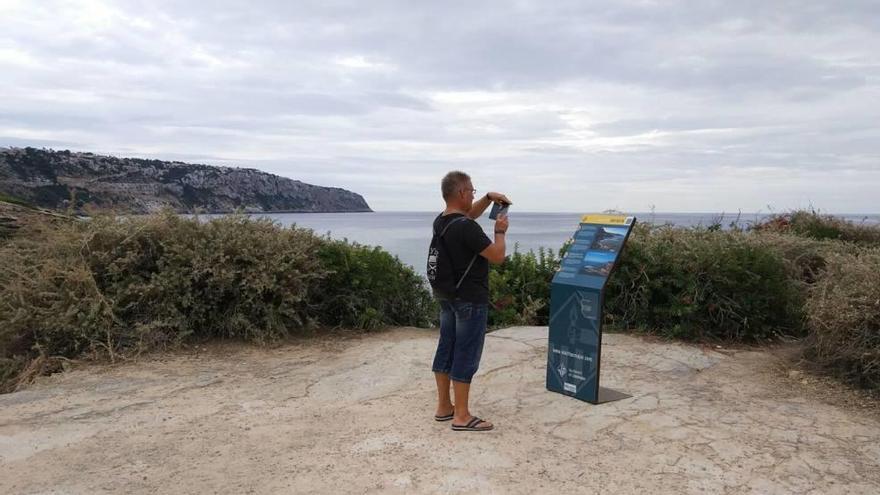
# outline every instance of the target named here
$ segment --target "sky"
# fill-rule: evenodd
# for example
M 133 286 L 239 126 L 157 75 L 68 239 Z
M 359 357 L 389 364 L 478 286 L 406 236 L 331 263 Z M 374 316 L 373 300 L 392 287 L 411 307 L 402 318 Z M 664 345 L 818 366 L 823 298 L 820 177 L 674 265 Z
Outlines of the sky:
M 874 1 L 473 1 L 221 1 L 0 0 L 0 146 L 29 146 L 253 168 L 319 185 L 342 187 L 362 194 L 374 210 L 442 210 L 439 181 L 449 169 L 471 174 L 478 195 L 491 190 L 507 194 L 520 211 L 776 212 L 809 207 L 832 213 L 880 213 L 880 2 Z

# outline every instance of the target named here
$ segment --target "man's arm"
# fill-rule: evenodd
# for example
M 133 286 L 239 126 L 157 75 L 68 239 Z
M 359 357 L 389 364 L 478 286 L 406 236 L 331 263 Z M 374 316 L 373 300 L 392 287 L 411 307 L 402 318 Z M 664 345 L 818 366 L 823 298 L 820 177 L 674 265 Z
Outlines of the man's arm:
M 494 242 L 482 251 L 480 255 L 487 259 L 490 263 L 499 264 L 504 262 L 506 255 L 505 235 L 508 228 L 508 220 L 506 215 L 502 215 L 496 220 L 494 230 Z
M 472 219 L 478 219 L 493 202 L 502 202 L 508 204 L 508 205 L 513 203 L 503 194 L 495 192 L 490 192 L 481 198 L 473 203 L 471 208 L 468 212 L 467 216 Z

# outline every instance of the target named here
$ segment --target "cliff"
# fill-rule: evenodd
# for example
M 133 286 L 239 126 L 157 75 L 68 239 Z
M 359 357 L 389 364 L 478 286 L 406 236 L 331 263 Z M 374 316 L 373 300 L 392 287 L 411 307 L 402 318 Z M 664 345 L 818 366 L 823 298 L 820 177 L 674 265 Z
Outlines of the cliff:
M 74 210 L 80 211 L 89 206 L 108 208 L 130 213 L 148 213 L 167 207 L 183 212 L 228 212 L 240 209 L 249 212 L 372 212 L 361 195 L 343 189 L 312 185 L 252 169 L 223 167 L 131 158 L 120 158 L 85 153 L 29 148 L 0 148 L 0 196 L 8 195 L 41 207 L 67 210 L 75 200 Z

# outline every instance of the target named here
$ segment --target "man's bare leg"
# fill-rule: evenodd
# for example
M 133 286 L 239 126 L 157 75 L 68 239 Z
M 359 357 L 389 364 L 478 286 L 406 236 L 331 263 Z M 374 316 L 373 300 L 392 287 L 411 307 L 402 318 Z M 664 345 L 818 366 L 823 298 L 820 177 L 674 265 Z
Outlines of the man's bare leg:
M 452 380 L 452 386 L 455 398 L 453 425 L 466 425 L 472 418 L 468 408 L 469 392 L 470 384 Z M 491 423 L 487 421 L 482 421 L 476 425 L 479 428 L 491 426 Z
M 454 411 L 450 396 L 450 379 L 449 374 L 434 372 L 437 385 L 438 395 L 438 403 L 436 413 L 435 413 L 437 417 L 443 417 L 453 413 Z

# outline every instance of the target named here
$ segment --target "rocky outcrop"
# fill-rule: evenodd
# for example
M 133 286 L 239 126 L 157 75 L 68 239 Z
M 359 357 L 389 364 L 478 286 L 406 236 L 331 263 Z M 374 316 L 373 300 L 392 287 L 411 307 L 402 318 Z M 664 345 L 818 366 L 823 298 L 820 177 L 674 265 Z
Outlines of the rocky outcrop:
M 8 195 L 40 207 L 81 211 L 91 206 L 130 213 L 148 213 L 167 207 L 182 212 L 229 212 L 239 210 L 250 212 L 367 212 L 371 210 L 361 195 L 343 189 L 312 185 L 252 169 L 223 167 L 131 158 L 120 158 L 85 153 L 29 148 L 0 148 L 0 195 Z

